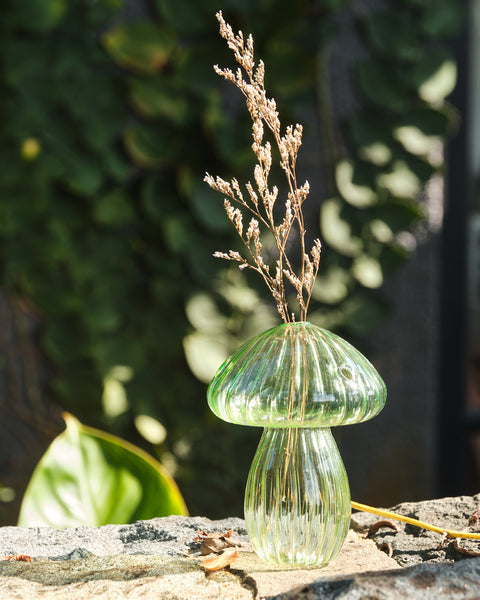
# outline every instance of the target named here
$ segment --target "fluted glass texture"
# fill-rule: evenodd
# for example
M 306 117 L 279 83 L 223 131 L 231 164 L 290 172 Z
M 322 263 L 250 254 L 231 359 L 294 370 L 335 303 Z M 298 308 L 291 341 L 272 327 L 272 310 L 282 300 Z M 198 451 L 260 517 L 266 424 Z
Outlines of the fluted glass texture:
M 266 427 L 327 427 L 355 423 L 372 418 L 383 408 L 386 398 L 385 385 L 373 366 L 357 349 L 337 335 L 307 322 L 281 324 L 261 334 L 245 344 L 221 366 L 208 388 L 207 396 L 210 407 L 215 414 L 226 421 L 239 424 Z
M 329 428 L 287 428 L 265 428 L 249 473 L 245 497 L 245 517 L 247 530 L 253 547 L 259 556 L 266 561 L 285 565 L 310 566 L 326 564 L 338 554 L 348 531 L 351 510 L 349 486 L 344 466 Z

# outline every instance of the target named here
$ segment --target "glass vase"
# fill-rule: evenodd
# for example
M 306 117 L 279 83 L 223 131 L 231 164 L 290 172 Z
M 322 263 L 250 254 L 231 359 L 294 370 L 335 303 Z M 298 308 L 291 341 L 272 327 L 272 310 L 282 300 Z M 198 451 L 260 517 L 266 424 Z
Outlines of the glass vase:
M 340 550 L 349 528 L 351 508 L 349 487 L 346 472 L 334 439 L 329 428 L 265 428 L 248 475 L 245 498 L 245 520 L 251 543 L 258 556 L 266 561 L 286 565 L 305 566 L 324 565 L 334 558 Z
M 219 417 L 229 422 L 265 428 L 253 461 L 247 483 L 245 502 L 245 519 L 251 542 L 258 555 L 269 562 L 302 566 L 325 565 L 339 552 L 348 530 L 350 515 L 350 495 L 347 475 L 329 427 L 358 423 L 374 417 L 383 408 L 386 398 L 385 384 L 369 361 L 353 346 L 335 334 L 307 322 L 282 324 L 261 334 L 246 343 L 222 365 L 209 386 L 207 394 L 210 408 Z

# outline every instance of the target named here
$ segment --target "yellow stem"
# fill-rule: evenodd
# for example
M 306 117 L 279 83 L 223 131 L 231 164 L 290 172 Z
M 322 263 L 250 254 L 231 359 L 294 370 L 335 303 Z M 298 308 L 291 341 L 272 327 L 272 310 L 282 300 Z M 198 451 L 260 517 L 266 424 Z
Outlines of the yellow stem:
M 404 522 L 409 524 L 441 534 L 447 534 L 447 537 L 452 538 L 460 538 L 480 540 L 480 533 L 475 533 L 461 532 L 439 527 L 414 519 L 393 513 L 392 512 L 376 508 L 363 504 L 351 501 L 352 508 L 363 512 L 369 512 L 381 516 Z

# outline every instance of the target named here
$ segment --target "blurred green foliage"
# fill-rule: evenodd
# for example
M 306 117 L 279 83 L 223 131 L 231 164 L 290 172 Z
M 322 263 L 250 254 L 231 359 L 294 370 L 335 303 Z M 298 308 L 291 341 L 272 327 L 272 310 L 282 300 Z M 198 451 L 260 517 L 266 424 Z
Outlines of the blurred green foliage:
M 212 516 L 241 513 L 245 477 L 259 433 L 223 424 L 207 411 L 204 386 L 221 362 L 244 340 L 275 323 L 275 312 L 252 281 L 211 257 L 213 251 L 235 248 L 237 242 L 219 199 L 203 182 L 204 171 L 245 180 L 251 179 L 250 126 L 242 101 L 213 73 L 212 64 L 231 66 L 233 61 L 218 34 L 214 13 L 220 8 L 232 26 L 254 34 L 257 54 L 266 62 L 268 92 L 279 101 L 283 124 L 303 120 L 304 111 L 318 111 L 325 156 L 332 182 L 325 201 L 313 208 L 325 249 L 310 315 L 311 322 L 341 331 L 349 337 L 365 335 L 383 319 L 388 309 L 377 288 L 409 255 L 401 236 L 426 216 L 419 196 L 430 177 L 442 167 L 441 144 L 456 119 L 445 98 L 455 85 L 455 65 L 446 44 L 464 18 L 456 0 L 391 2 L 377 12 L 355 14 L 352 18 L 365 49 L 365 57 L 353 65 L 359 111 L 340 124 L 326 99 L 329 47 L 341 17 L 349 14 L 346 0 L 227 0 L 223 1 L 159 0 L 143 4 L 143 18 L 125 18 L 123 0 L 18 0 L 5 6 L 0 23 L 0 162 L 0 232 L 1 286 L 10 294 L 29 298 L 39 308 L 45 324 L 40 345 L 50 363 L 51 398 L 83 420 L 145 446 L 174 471 L 191 513 Z M 306 135 L 316 135 L 314 123 L 306 122 Z

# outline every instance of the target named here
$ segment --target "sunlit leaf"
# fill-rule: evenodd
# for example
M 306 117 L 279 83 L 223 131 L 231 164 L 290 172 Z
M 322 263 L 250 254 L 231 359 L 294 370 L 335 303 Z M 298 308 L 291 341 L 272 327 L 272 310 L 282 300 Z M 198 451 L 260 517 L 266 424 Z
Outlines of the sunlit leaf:
M 392 241 L 394 236 L 392 231 L 388 224 L 384 221 L 380 219 L 372 219 L 369 224 L 369 228 L 374 238 L 378 241 L 382 243 L 388 243 Z
M 329 199 L 322 204 L 321 211 L 321 229 L 323 238 L 331 247 L 344 256 L 356 256 L 361 253 L 363 246 L 363 241 L 352 233 L 352 228 L 349 222 L 341 217 L 342 205 L 340 199 Z
M 185 93 L 180 92 L 163 77 L 159 77 L 154 79 L 132 79 L 130 83 L 130 97 L 135 107 L 142 116 L 149 117 L 163 117 L 177 124 L 183 125 L 188 122 L 190 114 L 189 105 Z
M 342 160 L 337 164 L 336 171 L 336 179 L 337 187 L 343 198 L 348 202 L 358 208 L 366 208 L 372 206 L 377 203 L 378 197 L 372 186 L 374 179 L 367 170 L 365 166 L 348 160 Z
M 428 155 L 433 149 L 438 148 L 441 143 L 442 138 L 434 136 L 426 136 L 418 127 L 405 125 L 395 128 L 394 135 L 407 151 L 413 154 L 421 156 Z
M 127 396 L 123 384 L 115 379 L 108 379 L 104 381 L 104 389 L 102 397 L 102 403 L 105 415 L 109 417 L 116 417 L 126 412 L 128 408 Z
M 156 168 L 172 162 L 176 157 L 180 150 L 181 140 L 177 132 L 165 122 L 161 126 L 158 123 L 156 127 L 146 127 L 139 125 L 128 130 L 125 134 L 125 145 L 131 157 L 136 164 L 149 168 L 153 167 Z
M 170 32 L 151 21 L 141 21 L 121 26 L 106 33 L 103 38 L 104 45 L 115 62 L 124 67 L 130 68 L 142 74 L 154 74 L 163 69 L 167 62 L 173 47 L 173 41 Z
M 145 414 L 138 414 L 134 420 L 135 426 L 144 439 L 153 444 L 160 444 L 167 438 L 167 432 L 164 426 L 157 419 Z
M 226 341 L 220 336 L 210 335 L 199 332 L 195 332 L 184 338 L 184 349 L 187 362 L 194 375 L 201 381 L 208 383 L 212 378 L 220 366 L 229 356 L 230 350 Z
M 322 273 L 316 278 L 312 294 L 313 298 L 320 302 L 333 305 L 338 303 L 345 299 L 348 293 L 351 276 L 347 270 L 336 266 L 331 266 L 326 273 Z
M 425 53 L 421 60 L 417 61 L 408 75 L 412 83 L 418 91 L 420 98 L 427 102 L 434 104 L 442 101 L 446 96 L 452 92 L 456 84 L 457 74 L 457 70 L 456 65 L 450 53 L 444 50 L 433 52 Z
M 18 526 L 49 526 L 56 527 L 99 526 L 111 523 L 130 523 L 138 520 L 174 514 L 185 515 L 187 511 L 179 490 L 171 477 L 159 463 L 145 452 L 127 442 L 109 434 L 83 425 L 70 414 L 65 416 L 67 428 L 51 444 L 35 469 L 22 503 Z
M 452 92 L 455 87 L 457 79 L 457 66 L 453 60 L 446 60 L 439 67 L 430 77 L 423 82 L 419 89 L 419 95 L 424 100 L 433 103 L 441 101 Z
M 357 151 L 360 158 L 377 166 L 384 166 L 391 160 L 392 156 L 391 143 L 392 145 L 391 126 L 389 123 L 372 116 L 365 112 L 361 112 L 352 116 L 349 122 L 349 132 L 353 142 L 357 148 Z
M 198 292 L 188 299 L 185 309 L 188 320 L 197 331 L 201 331 L 206 333 L 221 332 L 224 330 L 227 323 L 227 317 L 221 314 L 216 304 L 211 295 L 203 292 Z
M 383 282 L 383 274 L 381 266 L 378 260 L 374 257 L 364 254 L 354 259 L 352 267 L 352 272 L 354 276 L 363 286 L 374 289 L 380 287 Z
M 379 185 L 387 190 L 393 195 L 399 197 L 411 198 L 416 196 L 419 192 L 421 188 L 421 182 L 415 173 L 410 169 L 410 165 L 402 161 L 395 161 L 390 170 L 378 176 L 377 180 Z

